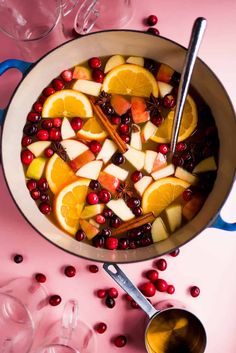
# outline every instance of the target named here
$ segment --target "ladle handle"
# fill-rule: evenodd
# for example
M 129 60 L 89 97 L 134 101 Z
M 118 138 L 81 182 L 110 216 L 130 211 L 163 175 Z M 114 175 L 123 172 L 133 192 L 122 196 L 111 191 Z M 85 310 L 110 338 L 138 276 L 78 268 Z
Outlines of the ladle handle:
M 123 290 L 128 293 L 139 306 L 145 311 L 149 318 L 150 318 L 158 312 L 145 297 L 139 290 L 129 279 L 123 272 L 116 264 L 106 263 L 104 263 L 103 267 L 104 269 Z
M 182 116 L 185 103 L 192 74 L 195 63 L 200 45 L 204 34 L 207 22 L 205 18 L 200 17 L 195 20 L 192 30 L 191 36 L 187 53 L 185 60 L 184 67 L 181 76 L 177 98 L 173 127 L 172 128 L 171 143 L 170 150 L 173 156 L 175 151 L 176 145 L 178 138 L 181 121 Z

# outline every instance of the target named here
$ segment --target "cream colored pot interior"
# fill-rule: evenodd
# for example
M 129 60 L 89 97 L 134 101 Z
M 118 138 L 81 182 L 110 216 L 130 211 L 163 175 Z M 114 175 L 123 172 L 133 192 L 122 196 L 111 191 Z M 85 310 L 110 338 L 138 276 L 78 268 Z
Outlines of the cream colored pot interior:
M 145 248 L 140 248 L 136 250 L 120 251 L 110 251 L 102 249 L 97 249 L 84 243 L 79 243 L 57 228 L 42 215 L 31 198 L 25 186 L 25 180 L 20 158 L 22 131 L 27 115 L 36 99 L 40 94 L 45 86 L 62 71 L 94 56 L 100 56 L 116 54 L 135 55 L 152 58 L 168 64 L 181 73 L 185 53 L 185 49 L 170 41 L 163 38 L 149 35 L 141 32 L 127 31 L 111 31 L 95 33 L 75 40 L 63 45 L 49 54 L 41 60 L 37 64 L 22 81 L 15 93 L 8 110 L 3 130 L 2 143 L 2 154 L 5 177 L 11 193 L 20 210 L 33 227 L 47 239 L 56 245 L 76 255 L 99 261 L 115 262 L 119 263 L 145 260 L 166 253 L 190 240 L 212 222 L 230 191 L 235 171 L 235 119 L 233 109 L 224 89 L 216 77 L 203 62 L 198 59 L 192 80 L 192 84 L 204 98 L 211 108 L 218 127 L 220 140 L 220 155 L 218 176 L 213 190 L 199 214 L 188 224 L 164 241 Z

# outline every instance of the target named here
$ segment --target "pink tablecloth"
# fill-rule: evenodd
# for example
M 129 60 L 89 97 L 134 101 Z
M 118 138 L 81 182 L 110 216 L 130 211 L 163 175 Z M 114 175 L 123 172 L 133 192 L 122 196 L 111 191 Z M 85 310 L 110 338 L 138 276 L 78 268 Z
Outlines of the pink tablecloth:
M 0 235 L 1 245 L 0 249 L 1 269 L 0 283 L 12 278 L 23 275 L 30 276 L 37 272 L 44 272 L 48 277 L 47 286 L 49 293 L 62 295 L 62 303 L 57 307 L 47 307 L 48 316 L 41 326 L 41 330 L 60 316 L 65 301 L 70 298 L 78 298 L 80 307 L 80 317 L 92 326 L 98 322 L 102 321 L 107 323 L 108 328 L 105 334 L 97 336 L 98 344 L 98 352 L 108 353 L 119 350 L 110 342 L 115 335 L 124 334 L 128 336 L 128 344 L 120 350 L 125 353 L 145 352 L 143 341 L 144 320 L 145 316 L 141 311 L 128 308 L 127 304 L 122 297 L 122 290 L 114 309 L 109 309 L 94 294 L 97 289 L 109 287 L 115 285 L 99 265 L 100 271 L 96 274 L 91 274 L 86 267 L 92 262 L 80 259 L 59 250 L 39 236 L 22 217 L 12 200 L 7 189 L 3 176 L 1 171 L 1 193 L 0 212 L 1 222 Z M 190 306 L 202 320 L 206 327 L 208 338 L 207 353 L 236 353 L 236 340 L 235 336 L 236 318 L 236 303 L 235 299 L 236 279 L 234 274 L 236 249 L 236 234 L 229 233 L 218 230 L 207 229 L 193 241 L 182 248 L 180 254 L 176 259 L 166 255 L 168 267 L 163 276 L 170 283 L 175 285 L 176 291 L 173 297 L 181 300 Z M 236 43 L 235 39 L 236 27 L 235 15 L 236 11 L 236 2 L 232 0 L 227 0 L 219 2 L 208 0 L 189 1 L 183 0 L 150 1 L 133 0 L 135 10 L 133 18 L 126 27 L 133 29 L 144 29 L 143 20 L 148 14 L 156 14 L 159 18 L 158 27 L 162 35 L 172 39 L 186 46 L 188 42 L 191 27 L 194 19 L 199 16 L 205 16 L 208 20 L 208 28 L 199 55 L 215 72 L 226 88 L 235 106 L 236 104 L 235 90 L 236 78 L 235 62 L 236 48 Z M 13 70 L 1 76 L 0 85 L 0 105 L 4 107 L 16 82 L 20 79 L 20 74 Z M 153 267 L 153 260 L 142 263 L 121 266 L 134 282 L 138 285 L 143 279 L 142 272 Z M 14 44 L 11 40 L 0 34 L 0 59 L 4 60 L 8 58 L 18 57 Z M 222 215 L 229 221 L 235 221 L 235 187 L 222 210 Z M 75 277 L 67 278 L 63 273 L 63 267 L 69 264 L 74 265 L 78 271 Z M 188 287 L 194 284 L 198 285 L 201 289 L 200 297 L 193 299 L 188 292 Z M 15 264 L 11 258 L 14 253 L 21 253 L 24 257 L 24 261 L 20 264 Z M 168 294 L 158 294 L 152 299 L 153 303 L 168 296 Z

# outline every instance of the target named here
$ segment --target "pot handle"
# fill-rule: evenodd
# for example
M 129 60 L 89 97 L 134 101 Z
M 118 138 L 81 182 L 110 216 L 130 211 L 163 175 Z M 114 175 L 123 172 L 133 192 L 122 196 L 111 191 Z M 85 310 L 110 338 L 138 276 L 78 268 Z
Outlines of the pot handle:
M 33 64 L 34 63 L 31 63 L 16 59 L 10 59 L 0 63 L 0 76 L 8 70 L 14 68 L 19 69 L 17 70 L 21 71 L 22 75 L 25 76 L 29 69 Z M 2 126 L 4 121 L 6 110 L 4 109 L 0 109 L 0 126 Z
M 103 266 L 104 269 L 123 290 L 128 293 L 139 306 L 145 311 L 149 318 L 153 317 L 158 311 L 151 304 L 139 290 L 129 279 L 124 273 L 116 264 L 108 263 L 104 263 Z
M 223 220 L 221 216 L 219 214 L 216 219 L 212 225 L 210 227 L 219 229 L 227 231 L 236 231 L 236 222 L 234 223 L 229 223 Z

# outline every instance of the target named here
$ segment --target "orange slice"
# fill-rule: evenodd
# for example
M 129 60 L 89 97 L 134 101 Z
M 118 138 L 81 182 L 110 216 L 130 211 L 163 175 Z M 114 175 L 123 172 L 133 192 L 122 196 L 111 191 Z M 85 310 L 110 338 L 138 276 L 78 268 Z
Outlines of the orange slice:
M 58 91 L 47 98 L 43 106 L 42 115 L 43 118 L 46 117 L 52 118 L 57 117 L 78 117 L 87 118 L 93 116 L 92 108 L 89 100 L 86 95 L 80 92 L 74 90 L 68 89 Z
M 193 99 L 188 95 L 187 98 L 184 109 L 183 114 L 182 120 L 180 128 L 178 140 L 179 142 L 184 140 L 188 138 L 196 128 L 198 120 L 196 105 Z M 170 111 L 164 121 L 158 129 L 155 135 L 151 137 L 152 140 L 159 143 L 169 143 L 171 140 L 171 135 L 174 116 L 174 111 Z
M 90 180 L 81 178 L 80 179 L 68 185 L 61 190 L 57 196 L 55 200 L 54 209 L 55 215 L 60 227 L 73 236 L 79 228 L 79 221 L 81 213 L 85 203 L 89 184 Z
M 93 117 L 93 118 L 88 119 L 83 126 L 77 133 L 77 136 L 80 138 L 87 140 L 97 140 L 99 141 L 104 139 L 107 137 L 107 133 L 106 132 L 96 118 L 97 117 Z
M 166 177 L 168 178 L 163 178 L 151 184 L 145 191 L 143 195 L 142 202 L 143 213 L 153 212 L 156 217 L 164 210 L 177 198 L 182 194 L 184 190 L 188 188 L 190 184 L 180 179 L 172 177 Z
M 53 193 L 57 193 L 66 185 L 76 180 L 78 180 L 78 178 L 74 173 L 73 171 L 66 162 L 62 159 L 55 153 L 50 159 L 47 164 L 46 166 L 45 175 L 48 182 L 49 187 Z
M 102 90 L 109 93 L 119 94 L 124 95 L 144 97 L 149 97 L 152 93 L 156 98 L 158 95 L 158 86 L 155 77 L 146 69 L 137 65 L 129 64 L 125 64 L 117 67 L 111 70 L 106 76 L 104 80 Z

